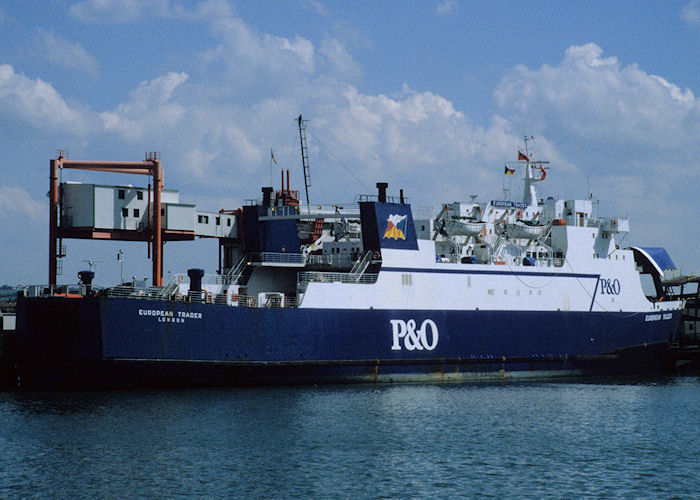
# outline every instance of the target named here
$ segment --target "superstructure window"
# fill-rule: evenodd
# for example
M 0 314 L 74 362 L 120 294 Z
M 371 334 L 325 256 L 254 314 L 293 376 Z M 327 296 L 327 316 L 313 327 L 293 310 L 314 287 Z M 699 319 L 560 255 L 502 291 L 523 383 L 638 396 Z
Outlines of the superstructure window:
M 118 199 L 125 199 L 125 190 L 121 189 L 119 190 L 118 191 Z
M 137 191 L 137 199 L 139 200 L 143 200 L 143 191 Z
M 128 209 L 126 208 L 122 208 L 122 216 L 124 217 L 128 217 Z
M 207 224 L 208 224 L 208 216 L 204 215 L 198 215 L 198 223 Z
M 220 217 L 217 216 L 216 219 L 216 224 L 217 226 L 220 225 Z
M 138 218 L 140 213 L 139 210 L 140 209 L 133 209 L 133 214 L 135 218 Z

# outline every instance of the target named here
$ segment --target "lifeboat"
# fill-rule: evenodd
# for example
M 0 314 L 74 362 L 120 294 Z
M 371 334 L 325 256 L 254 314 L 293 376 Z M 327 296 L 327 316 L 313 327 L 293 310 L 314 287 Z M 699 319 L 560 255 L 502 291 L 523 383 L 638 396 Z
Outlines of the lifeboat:
M 482 232 L 485 227 L 486 223 L 475 219 L 456 217 L 454 217 L 444 222 L 446 223 L 444 227 L 446 232 L 451 235 L 474 236 Z
M 506 232 L 509 238 L 515 238 L 533 240 L 540 238 L 544 233 L 547 226 L 538 223 L 526 221 L 520 219 L 513 223 L 506 223 Z

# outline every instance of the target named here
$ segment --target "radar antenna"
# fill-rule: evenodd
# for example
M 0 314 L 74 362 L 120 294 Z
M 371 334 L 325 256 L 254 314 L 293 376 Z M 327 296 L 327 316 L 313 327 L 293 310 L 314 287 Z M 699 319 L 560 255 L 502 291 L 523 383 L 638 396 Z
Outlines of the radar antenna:
M 90 270 L 90 271 L 95 272 L 97 271 L 97 267 L 98 263 L 103 262 L 102 260 L 83 260 L 82 262 L 88 263 Z

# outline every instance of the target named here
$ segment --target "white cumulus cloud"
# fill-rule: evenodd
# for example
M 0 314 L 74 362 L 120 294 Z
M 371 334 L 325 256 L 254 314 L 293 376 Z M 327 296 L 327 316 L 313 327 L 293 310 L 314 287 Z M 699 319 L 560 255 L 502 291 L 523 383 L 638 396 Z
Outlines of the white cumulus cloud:
M 16 73 L 11 65 L 4 64 L 0 66 L 0 110 L 7 113 L 11 113 L 37 128 L 54 131 L 59 130 L 80 134 L 88 130 L 88 116 L 81 112 L 70 107 L 52 85 L 40 79 L 33 80 L 20 73 Z
M 313 73 L 315 66 L 315 56 L 313 44 L 308 40 L 299 36 L 292 38 L 280 37 L 268 34 L 259 34 L 255 32 L 241 19 L 234 17 L 219 17 L 211 20 L 213 32 L 223 41 L 217 52 L 217 62 L 221 62 L 234 71 L 247 73 L 257 70 L 263 70 L 276 75 L 292 75 L 300 72 L 306 74 Z
M 32 198 L 31 196 L 24 188 L 16 186 L 0 186 L 0 213 L 4 216 L 10 215 L 28 219 L 35 222 L 40 220 L 46 215 L 47 209 L 47 205 Z
M 611 140 L 630 145 L 653 145 L 659 148 L 677 148 L 696 143 L 700 128 L 700 105 L 690 89 L 682 89 L 662 78 L 645 72 L 635 64 L 623 65 L 614 57 L 602 58 L 602 48 L 592 43 L 581 46 L 573 46 L 568 49 L 561 63 L 555 66 L 543 65 L 540 69 L 532 70 L 519 65 L 500 82 L 494 93 L 502 114 L 519 126 L 534 126 L 540 132 L 563 130 L 579 139 L 597 140 L 604 142 Z
M 686 22 L 700 26 L 700 0 L 692 0 L 682 9 L 681 16 Z
M 93 76 L 97 75 L 98 67 L 98 63 L 96 59 L 79 44 L 67 41 L 54 33 L 39 28 L 34 38 L 37 50 L 37 54 L 41 57 L 57 65 L 67 69 L 74 70 Z
M 454 0 L 443 0 L 436 6 L 436 13 L 441 16 L 445 16 L 448 15 L 457 9 L 457 2 Z
M 128 137 L 134 139 L 140 138 L 149 131 L 156 130 L 170 129 L 177 124 L 185 111 L 181 105 L 171 101 L 172 95 L 176 88 L 188 79 L 188 75 L 184 73 L 171 72 L 167 74 L 149 81 L 143 81 L 130 93 L 129 100 L 119 105 L 113 110 L 100 113 L 105 130 L 119 132 Z
M 349 80 L 357 80 L 362 74 L 362 69 L 345 47 L 338 39 L 327 39 L 320 46 L 319 53 L 324 56 L 331 68 L 332 73 L 336 74 Z
M 180 10 L 172 7 L 169 0 L 83 0 L 70 6 L 69 13 L 75 18 L 84 22 L 97 23 L 105 22 L 112 23 L 122 23 L 143 20 L 148 16 L 170 17 Z

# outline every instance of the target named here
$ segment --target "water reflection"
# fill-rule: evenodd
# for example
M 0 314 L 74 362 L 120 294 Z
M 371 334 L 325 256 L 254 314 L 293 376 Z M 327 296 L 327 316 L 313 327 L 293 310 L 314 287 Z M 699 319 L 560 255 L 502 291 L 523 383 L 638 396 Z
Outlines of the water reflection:
M 498 496 L 649 496 L 691 496 L 699 487 L 694 456 L 699 453 L 700 380 L 696 377 L 679 378 L 581 380 L 571 383 L 520 383 L 465 385 L 330 386 L 318 387 L 42 394 L 0 394 L 1 447 L 0 496 L 165 496 L 444 497 L 481 495 Z

